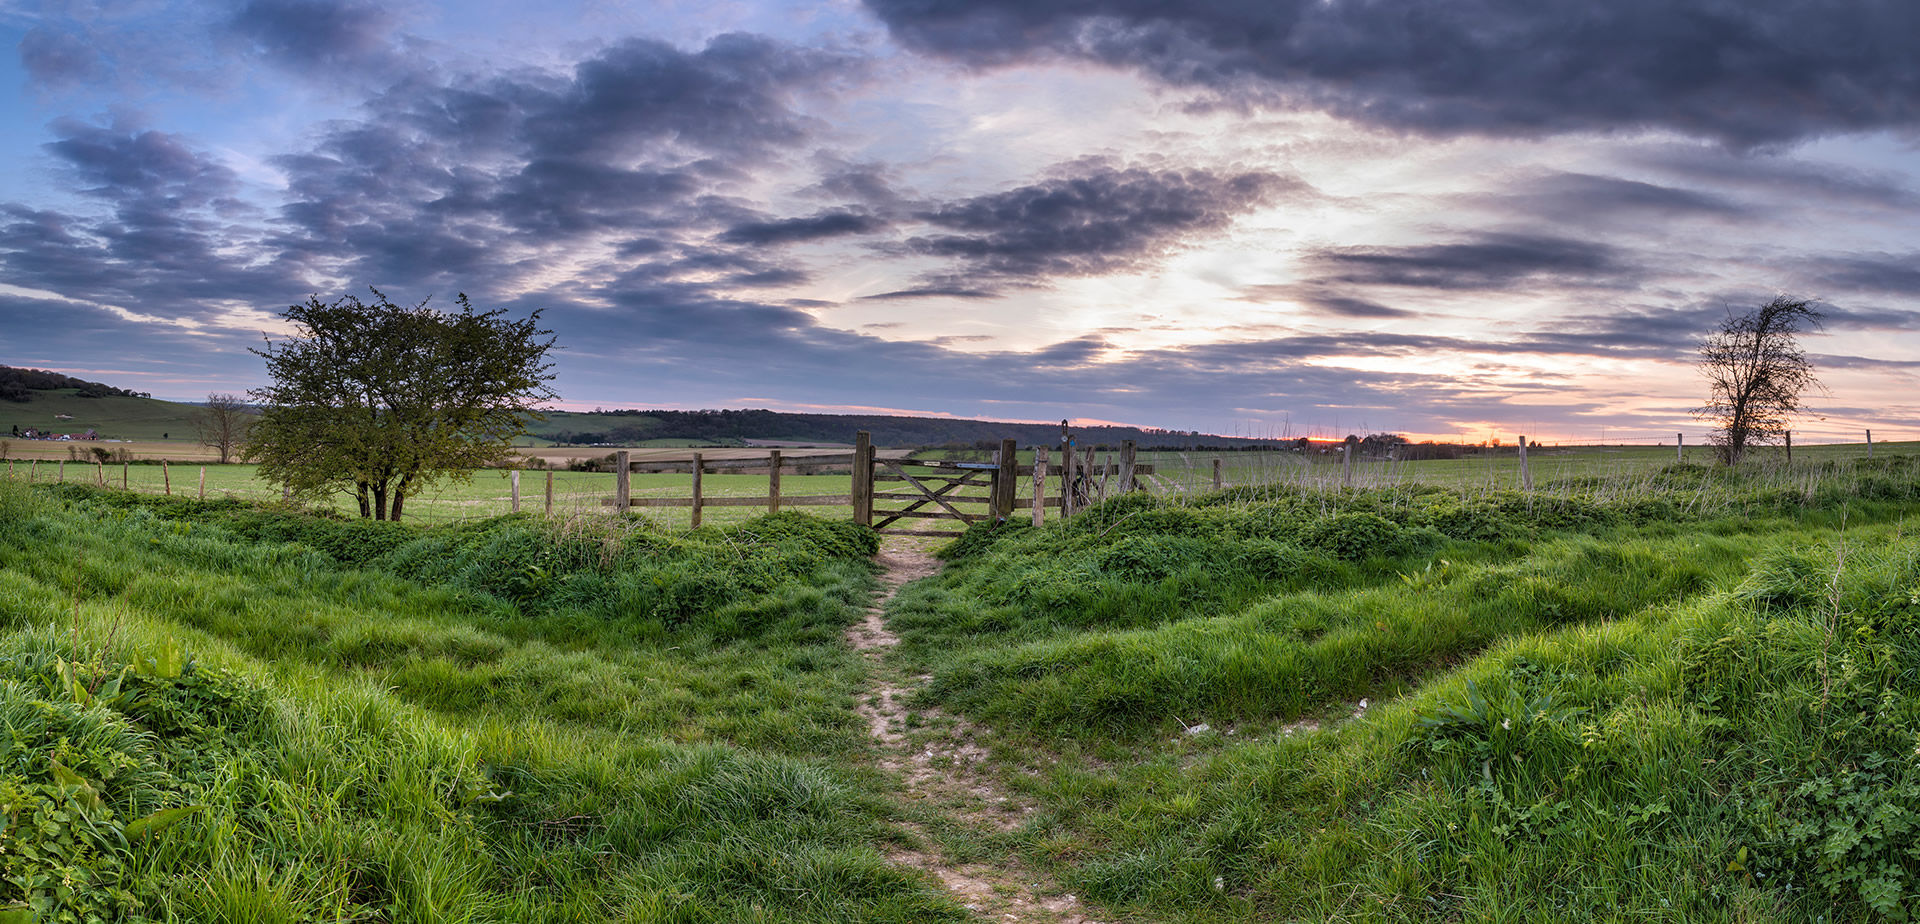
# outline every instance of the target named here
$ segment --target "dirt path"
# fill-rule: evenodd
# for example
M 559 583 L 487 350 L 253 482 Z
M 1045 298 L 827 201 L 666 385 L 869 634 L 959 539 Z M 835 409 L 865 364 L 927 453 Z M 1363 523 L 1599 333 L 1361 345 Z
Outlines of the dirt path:
M 1034 807 L 1000 788 L 985 765 L 988 755 L 978 731 L 963 720 L 930 710 L 909 710 L 904 703 L 929 677 L 909 677 L 885 663 L 885 655 L 900 639 L 886 627 L 883 609 L 903 584 L 937 574 L 940 563 L 926 552 L 926 545 L 890 538 L 875 559 L 882 567 L 883 590 L 860 623 L 848 628 L 847 642 L 868 659 L 872 680 L 867 694 L 857 708 L 881 750 L 880 767 L 901 777 L 907 800 L 925 804 L 959 821 L 960 825 L 986 832 L 1005 832 L 1017 829 Z M 1052 922 L 1056 924 L 1096 924 L 1074 896 L 1009 855 L 984 863 L 950 863 L 936 853 L 898 849 L 889 856 L 893 862 L 933 873 L 960 902 L 981 918 L 999 922 Z M 912 825 L 923 840 L 932 841 L 928 831 Z

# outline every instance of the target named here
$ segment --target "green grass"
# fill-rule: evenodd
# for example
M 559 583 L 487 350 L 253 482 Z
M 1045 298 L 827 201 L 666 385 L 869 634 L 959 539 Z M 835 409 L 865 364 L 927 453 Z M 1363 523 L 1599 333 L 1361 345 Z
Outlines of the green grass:
M 1088 901 L 1101 921 L 1900 921 L 1920 884 L 1920 542 L 1920 459 L 1877 451 L 1873 462 L 1839 456 L 1724 470 L 1695 464 L 1575 471 L 1526 495 L 1474 478 L 1340 490 L 1307 479 L 1111 500 L 1067 522 L 975 528 L 945 550 L 947 571 L 903 590 L 889 610 L 900 673 L 931 678 L 917 701 L 974 723 L 996 782 L 1035 808 L 1013 832 L 983 832 L 912 809 L 952 856 L 991 864 L 1011 855 Z M 19 483 L 0 485 L 0 805 L 0 903 L 24 896 L 106 920 L 964 921 L 932 882 L 885 859 L 910 838 L 853 705 L 868 672 L 841 636 L 871 592 L 872 534 L 847 522 L 790 513 L 666 531 L 639 517 L 495 517 L 424 527 L 310 515 L 240 503 Z M 762 476 L 707 476 L 709 491 L 764 491 Z M 651 476 L 660 493 L 682 492 L 687 476 Z M 172 824 L 147 836 L 125 826 L 141 817 Z
M 25 402 L 0 401 L 0 434 L 11 433 L 14 426 L 58 433 L 81 433 L 94 428 L 102 438 L 157 440 L 165 434 L 176 440 L 191 440 L 190 416 L 195 409 L 192 405 L 155 399 L 122 397 L 81 398 L 76 396 L 77 388 L 32 392 L 32 400 Z M 72 420 L 58 420 L 55 415 L 71 415 Z
M 0 779 L 9 825 L 0 836 L 0 902 L 31 900 L 47 919 L 219 921 L 303 920 L 472 921 L 960 921 L 961 911 L 921 879 L 887 864 L 880 850 L 902 837 L 855 759 L 865 747 L 851 704 L 862 670 L 838 638 L 867 596 L 869 538 L 853 527 L 790 514 L 672 536 L 649 530 L 569 535 L 514 517 L 447 530 L 333 521 L 230 504 L 4 484 L 0 498 L 0 718 L 9 729 Z M 150 838 L 120 837 L 128 821 L 191 805 L 195 812 Z
M 1905 521 L 1920 503 L 1912 458 L 1880 458 L 1873 463 L 1812 464 L 1795 477 L 1757 467 L 1730 475 L 1680 466 L 1619 481 L 1586 478 L 1532 498 L 1418 486 L 1330 493 L 1277 488 L 1111 502 L 1064 526 L 977 530 L 951 549 L 949 570 L 897 597 L 889 618 L 903 632 L 902 667 L 933 676 L 924 700 L 995 730 L 1003 783 L 1039 803 L 1027 826 L 995 843 L 1054 873 L 1081 896 L 1147 920 L 1896 920 L 1920 884 L 1920 862 L 1906 852 L 1920 823 L 1920 545 Z

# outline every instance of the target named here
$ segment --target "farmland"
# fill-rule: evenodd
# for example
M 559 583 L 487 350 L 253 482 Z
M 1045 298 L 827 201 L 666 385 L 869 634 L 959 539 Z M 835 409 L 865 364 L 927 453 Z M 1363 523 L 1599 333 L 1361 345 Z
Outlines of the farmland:
M 1518 492 L 1513 457 L 1356 465 L 1352 489 L 1338 461 L 1223 455 L 1224 491 L 1211 491 L 1212 457 L 1155 456 L 1161 492 L 1116 496 L 1063 523 L 982 525 L 938 550 L 946 567 L 906 585 L 874 616 L 876 537 L 831 508 L 773 515 L 722 507 L 698 530 L 599 509 L 609 474 L 555 473 L 578 516 L 503 516 L 504 473 L 484 472 L 422 507 L 462 512 L 415 525 L 336 519 L 217 496 L 253 483 L 245 467 L 209 467 L 209 498 L 171 496 L 11 479 L 0 486 L 0 709 L 11 727 L 9 830 L 64 830 L 32 855 L 8 847 L 0 903 L 28 899 L 108 920 L 961 921 L 1012 913 L 1027 921 L 1480 920 L 1866 921 L 1892 917 L 1920 886 L 1920 867 L 1905 851 L 1920 824 L 1920 688 L 1919 458 L 1880 445 L 1815 449 L 1733 470 L 1671 463 L 1671 447 L 1532 458 L 1535 492 Z M 765 476 L 708 474 L 704 490 L 763 494 Z M 685 492 L 690 475 L 634 475 L 635 494 Z M 786 492 L 844 493 L 846 476 L 789 476 Z M 537 503 L 545 473 L 523 473 L 524 497 Z

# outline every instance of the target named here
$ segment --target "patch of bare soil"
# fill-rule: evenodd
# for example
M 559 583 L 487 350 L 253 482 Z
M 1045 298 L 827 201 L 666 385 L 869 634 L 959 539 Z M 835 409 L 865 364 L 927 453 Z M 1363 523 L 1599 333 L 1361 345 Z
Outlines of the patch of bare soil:
M 937 574 L 940 562 L 928 554 L 926 544 L 891 536 L 875 560 L 882 566 L 883 591 L 858 623 L 847 630 L 847 642 L 868 659 L 872 680 L 868 694 L 857 707 L 881 753 L 878 765 L 901 778 L 906 798 L 933 807 L 967 827 L 994 832 L 1015 830 L 1034 807 L 999 786 L 987 764 L 989 756 L 980 731 L 960 718 L 946 716 L 935 710 L 909 710 L 905 703 L 928 677 L 908 677 L 885 663 L 884 656 L 900 639 L 885 625 L 884 608 L 903 584 Z M 1095 924 L 1076 897 L 1009 856 L 993 862 L 955 864 L 932 852 L 898 849 L 888 856 L 893 862 L 930 872 L 964 905 L 981 918 L 1001 922 L 1052 922 L 1056 924 Z M 923 840 L 931 840 L 926 831 L 918 830 Z

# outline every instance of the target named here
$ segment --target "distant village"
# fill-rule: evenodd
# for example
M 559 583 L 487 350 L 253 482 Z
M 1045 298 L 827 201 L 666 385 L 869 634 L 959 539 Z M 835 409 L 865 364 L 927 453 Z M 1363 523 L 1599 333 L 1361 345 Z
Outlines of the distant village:
M 90 428 L 82 433 L 56 433 L 29 427 L 23 430 L 16 424 L 12 428 L 12 437 L 29 440 L 64 441 L 93 441 L 99 439 L 96 430 Z M 56 415 L 56 419 L 72 419 L 71 415 Z

